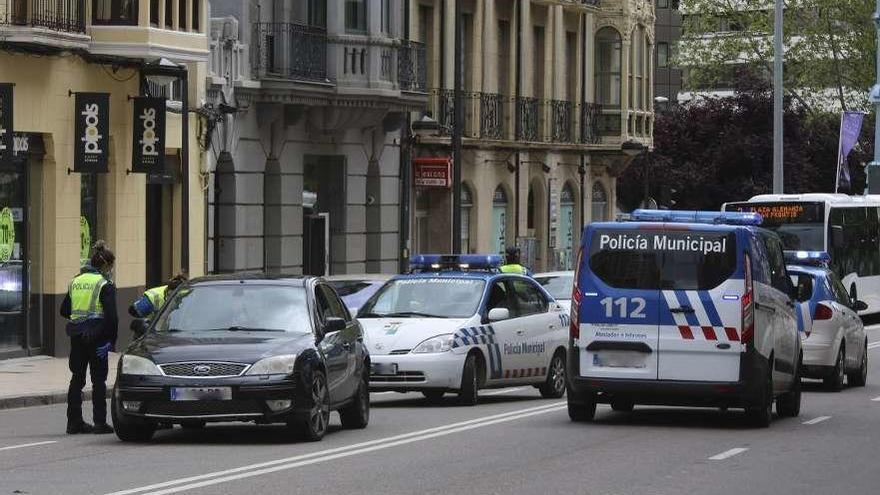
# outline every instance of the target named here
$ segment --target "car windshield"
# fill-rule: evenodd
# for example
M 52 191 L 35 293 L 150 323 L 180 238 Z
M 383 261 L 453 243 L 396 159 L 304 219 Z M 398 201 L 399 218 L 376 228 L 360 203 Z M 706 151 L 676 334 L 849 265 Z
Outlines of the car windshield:
M 223 284 L 219 285 L 195 285 L 178 291 L 161 314 L 155 326 L 156 332 L 196 332 L 233 331 L 292 332 L 303 333 L 312 331 L 305 290 L 300 287 L 261 285 Z
M 394 280 L 385 285 L 375 296 L 362 307 L 358 315 L 358 318 L 399 317 L 465 318 L 475 314 L 481 299 L 486 282 L 478 279 L 454 278 L 410 278 Z
M 536 281 L 544 287 L 554 298 L 558 300 L 560 299 L 567 300 L 571 299 L 573 284 L 573 274 L 564 274 L 566 275 L 542 276 L 538 276 L 534 277 Z

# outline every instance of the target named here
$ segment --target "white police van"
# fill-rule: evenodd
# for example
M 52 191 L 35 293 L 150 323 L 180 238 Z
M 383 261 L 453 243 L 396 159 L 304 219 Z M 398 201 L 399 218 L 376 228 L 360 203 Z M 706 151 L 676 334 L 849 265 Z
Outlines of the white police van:
M 610 403 L 615 411 L 629 411 L 637 404 L 744 408 L 756 425 L 769 426 L 774 399 L 780 416 L 798 416 L 800 407 L 800 345 L 792 297 L 795 293 L 785 265 L 779 236 L 758 226 L 762 217 L 754 213 L 736 213 L 638 210 L 625 222 L 592 223 L 585 230 L 576 268 L 568 365 L 568 410 L 572 421 L 592 421 L 598 403 Z

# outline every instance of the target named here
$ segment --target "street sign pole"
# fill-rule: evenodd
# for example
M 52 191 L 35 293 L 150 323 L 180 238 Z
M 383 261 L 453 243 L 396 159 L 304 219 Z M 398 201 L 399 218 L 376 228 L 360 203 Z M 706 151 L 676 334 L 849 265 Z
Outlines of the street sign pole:
M 453 169 L 452 192 L 453 196 L 452 229 L 452 254 L 461 254 L 462 233 L 461 228 L 461 195 L 462 165 L 462 142 L 464 126 L 463 89 L 463 28 L 461 4 L 460 0 L 455 0 L 454 25 L 454 119 L 452 142 L 453 150 Z
M 774 34 L 774 59 L 773 82 L 774 103 L 773 116 L 773 194 L 780 194 L 784 193 L 783 140 L 783 58 L 784 54 L 783 41 L 783 20 L 784 10 L 783 0 L 775 0 Z

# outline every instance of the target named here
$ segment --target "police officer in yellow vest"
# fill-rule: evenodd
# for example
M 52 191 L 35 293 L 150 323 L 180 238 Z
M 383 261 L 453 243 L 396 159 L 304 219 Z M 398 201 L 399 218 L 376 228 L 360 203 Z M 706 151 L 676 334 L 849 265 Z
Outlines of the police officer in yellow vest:
M 149 318 L 156 314 L 161 309 L 169 295 L 171 295 L 178 286 L 187 280 L 186 274 L 179 274 L 174 277 L 165 285 L 152 288 L 145 291 L 144 295 L 132 303 L 128 310 L 130 315 L 136 318 Z
M 103 241 L 99 241 L 93 246 L 91 260 L 82 267 L 80 273 L 70 283 L 68 293 L 62 302 L 60 314 L 69 321 L 66 328 L 71 344 L 69 365 L 72 375 L 67 396 L 67 434 L 92 433 L 112 433 L 113 429 L 107 424 L 106 381 L 108 370 L 108 354 L 115 346 L 118 329 L 118 319 L 116 307 L 116 290 L 111 278 L 116 257 Z M 82 390 L 85 386 L 87 369 L 89 371 L 93 388 L 93 412 L 94 426 L 84 422 L 82 412 Z
M 506 248 L 506 264 L 500 267 L 500 271 L 503 273 L 511 273 L 531 276 L 531 272 L 527 268 L 520 264 L 520 251 L 518 247 L 513 246 Z

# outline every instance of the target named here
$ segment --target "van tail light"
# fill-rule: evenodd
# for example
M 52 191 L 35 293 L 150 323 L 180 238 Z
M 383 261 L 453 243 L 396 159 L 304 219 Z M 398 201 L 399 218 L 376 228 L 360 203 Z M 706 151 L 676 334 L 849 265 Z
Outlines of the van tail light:
M 751 343 L 754 338 L 754 298 L 752 273 L 749 254 L 745 253 L 743 262 L 744 264 L 744 292 L 741 300 L 742 306 L 742 321 L 741 342 L 745 345 Z
M 581 247 L 578 252 L 575 267 L 573 281 L 570 315 L 570 326 L 569 330 L 571 339 L 578 339 L 580 326 L 579 323 L 579 315 L 582 296 L 579 286 L 579 276 L 582 258 L 583 248 Z
M 825 320 L 829 320 L 833 318 L 834 314 L 832 308 L 825 304 L 820 303 L 816 306 L 813 318 L 814 321 Z

